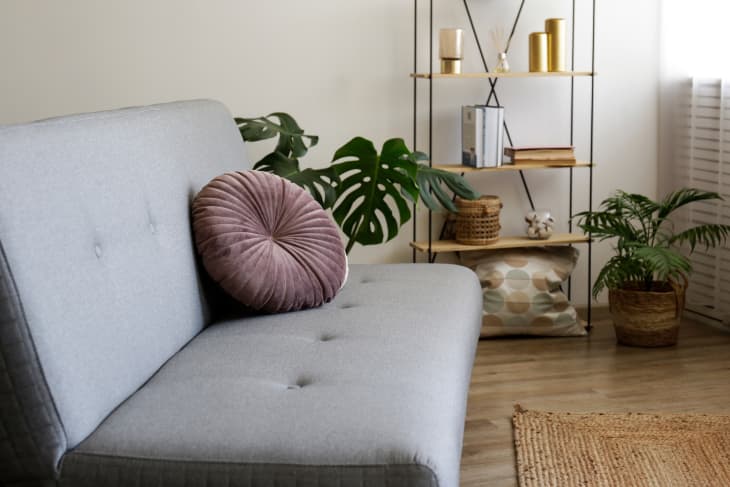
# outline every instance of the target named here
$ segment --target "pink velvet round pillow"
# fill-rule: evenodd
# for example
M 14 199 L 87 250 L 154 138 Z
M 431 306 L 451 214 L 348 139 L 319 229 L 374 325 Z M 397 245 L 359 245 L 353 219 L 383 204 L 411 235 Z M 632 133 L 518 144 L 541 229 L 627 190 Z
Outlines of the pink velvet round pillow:
M 265 172 L 248 171 L 225 174 L 215 178 L 202 189 L 193 202 L 192 216 L 196 245 L 206 269 L 213 279 L 231 296 L 251 308 L 268 312 L 283 312 L 319 306 L 333 298 L 341 287 L 346 277 L 347 267 L 345 251 L 337 227 L 320 205 L 302 188 L 280 177 Z

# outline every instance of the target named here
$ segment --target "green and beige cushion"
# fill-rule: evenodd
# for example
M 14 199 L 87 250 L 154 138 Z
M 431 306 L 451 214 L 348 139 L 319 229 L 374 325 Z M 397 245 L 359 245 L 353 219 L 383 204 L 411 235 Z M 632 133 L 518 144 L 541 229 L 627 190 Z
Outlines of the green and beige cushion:
M 483 291 L 483 317 L 482 336 L 525 335 L 558 336 L 581 336 L 586 334 L 574 308 L 561 288 L 572 272 L 578 259 L 578 250 L 570 247 L 545 247 L 541 248 L 509 249 L 493 251 L 465 252 L 461 254 L 461 263 L 475 270 L 480 280 Z

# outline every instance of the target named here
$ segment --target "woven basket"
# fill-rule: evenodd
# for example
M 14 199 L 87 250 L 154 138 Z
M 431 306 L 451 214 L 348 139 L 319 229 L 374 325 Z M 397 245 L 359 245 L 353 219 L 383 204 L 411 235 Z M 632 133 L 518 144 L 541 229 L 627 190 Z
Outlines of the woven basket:
M 668 284 L 653 283 L 660 291 L 653 292 L 642 291 L 639 284 L 631 284 L 622 289 L 613 289 L 609 291 L 609 305 L 615 328 L 617 340 L 621 344 L 640 347 L 659 347 L 675 345 L 677 341 L 681 316 L 683 310 L 687 281 L 684 277 L 684 283 L 680 284 L 672 282 Z
M 484 195 L 476 200 L 468 200 L 457 197 L 455 202 L 460 212 L 456 215 L 455 238 L 458 243 L 469 245 L 484 245 L 496 242 L 499 238 L 500 223 L 499 218 L 502 204 L 498 196 Z

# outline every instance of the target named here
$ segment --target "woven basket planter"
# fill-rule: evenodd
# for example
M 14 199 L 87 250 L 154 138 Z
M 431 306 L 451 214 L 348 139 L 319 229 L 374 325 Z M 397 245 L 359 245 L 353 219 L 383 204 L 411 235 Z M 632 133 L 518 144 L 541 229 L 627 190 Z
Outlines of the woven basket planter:
M 499 218 L 502 204 L 498 196 L 484 195 L 476 200 L 468 200 L 457 197 L 455 202 L 460 212 L 456 215 L 455 230 L 455 238 L 458 243 L 469 245 L 485 245 L 496 242 L 499 238 L 500 225 Z
M 621 289 L 615 289 L 609 290 L 609 305 L 615 328 L 617 340 L 621 344 L 640 347 L 659 347 L 676 345 L 677 341 L 681 316 L 683 311 L 686 286 L 686 279 L 684 284 L 667 283 L 653 283 L 658 290 L 649 292 L 641 290 L 641 286 L 637 284 L 632 284 Z

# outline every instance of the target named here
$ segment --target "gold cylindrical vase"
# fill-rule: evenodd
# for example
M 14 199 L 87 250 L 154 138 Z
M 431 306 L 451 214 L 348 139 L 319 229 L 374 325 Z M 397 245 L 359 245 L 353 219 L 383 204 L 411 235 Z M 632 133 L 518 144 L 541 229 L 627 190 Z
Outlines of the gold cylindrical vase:
M 530 34 L 529 39 L 529 72 L 548 72 L 548 34 L 544 32 L 535 32 Z
M 446 29 L 441 29 L 439 33 L 439 56 L 441 60 L 441 72 L 445 74 L 456 74 L 461 73 L 461 62 L 463 58 L 463 30 L 456 28 L 448 28 Z
M 462 71 L 461 66 L 462 61 L 459 59 L 441 59 L 441 74 L 461 74 Z
M 548 36 L 548 70 L 552 72 L 566 71 L 566 21 L 562 18 L 550 18 L 545 20 L 545 31 Z
M 439 54 L 441 59 L 463 59 L 463 30 L 458 28 L 446 28 L 439 31 Z

